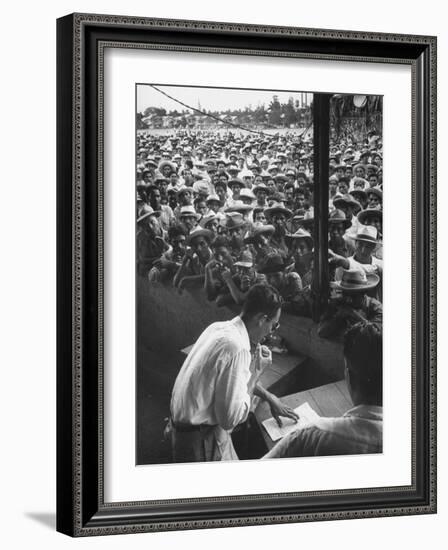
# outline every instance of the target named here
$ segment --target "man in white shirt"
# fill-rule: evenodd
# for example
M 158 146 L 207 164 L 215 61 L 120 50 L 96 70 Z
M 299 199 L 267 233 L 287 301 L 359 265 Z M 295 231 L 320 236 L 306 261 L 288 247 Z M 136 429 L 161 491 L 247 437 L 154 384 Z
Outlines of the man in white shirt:
M 239 424 L 245 421 L 250 411 L 253 395 L 260 397 L 270 404 L 272 414 L 280 424 L 280 415 L 297 419 L 297 415 L 291 408 L 284 406 L 278 398 L 261 387 L 257 381 L 264 367 L 271 359 L 269 350 L 259 345 L 263 338 L 278 328 L 281 311 L 281 296 L 272 286 L 257 283 L 248 293 L 240 315 L 229 321 L 213 323 L 201 334 L 188 355 L 175 381 L 171 401 L 171 434 L 173 449 L 173 461 L 180 462 L 226 460 L 238 460 L 231 438 L 231 431 Z

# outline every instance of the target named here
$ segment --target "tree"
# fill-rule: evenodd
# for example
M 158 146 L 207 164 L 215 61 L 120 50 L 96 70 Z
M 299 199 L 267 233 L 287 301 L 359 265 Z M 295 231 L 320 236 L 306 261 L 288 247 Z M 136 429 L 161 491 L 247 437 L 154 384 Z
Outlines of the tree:
M 287 127 L 297 123 L 298 118 L 296 110 L 294 106 L 294 101 L 293 97 L 290 97 L 288 101 L 284 106 L 283 113 L 284 111 L 284 122 Z
M 280 125 L 281 121 L 281 107 L 280 103 L 278 99 L 278 96 L 274 95 L 270 104 L 268 111 L 269 111 L 268 118 L 270 124 L 275 125 Z

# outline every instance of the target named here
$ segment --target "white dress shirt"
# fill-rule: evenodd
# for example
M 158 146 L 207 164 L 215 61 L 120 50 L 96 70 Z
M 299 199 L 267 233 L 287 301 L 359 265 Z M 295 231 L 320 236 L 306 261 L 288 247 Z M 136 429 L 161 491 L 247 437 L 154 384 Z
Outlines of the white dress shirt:
M 174 421 L 196 425 L 202 424 L 217 425 L 228 432 L 246 419 L 250 409 L 251 397 L 248 385 L 251 375 L 251 357 L 249 337 L 242 318 L 238 316 L 229 321 L 213 323 L 201 334 L 188 355 L 178 375 L 173 389 L 171 401 L 171 414 Z

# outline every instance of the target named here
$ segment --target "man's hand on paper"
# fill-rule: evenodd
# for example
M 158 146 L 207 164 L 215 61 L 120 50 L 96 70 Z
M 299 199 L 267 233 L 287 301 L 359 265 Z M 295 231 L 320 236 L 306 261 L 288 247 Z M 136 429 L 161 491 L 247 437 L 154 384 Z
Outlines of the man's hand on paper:
M 272 394 L 268 401 L 273 418 L 275 419 L 280 428 L 282 424 L 281 416 L 293 419 L 297 423 L 299 419 L 299 415 L 290 407 L 281 402 L 279 398 Z

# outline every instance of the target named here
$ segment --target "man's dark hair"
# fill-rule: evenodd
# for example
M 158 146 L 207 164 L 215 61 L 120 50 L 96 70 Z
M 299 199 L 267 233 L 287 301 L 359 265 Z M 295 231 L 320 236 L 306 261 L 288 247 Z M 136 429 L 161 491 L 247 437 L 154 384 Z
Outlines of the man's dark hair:
M 218 235 L 214 240 L 211 246 L 213 249 L 217 249 L 223 247 L 229 248 L 230 247 L 230 243 L 228 239 L 224 236 L 220 235 Z
M 363 404 L 378 405 L 382 405 L 382 365 L 383 361 L 382 346 L 382 329 L 377 324 L 368 322 L 361 322 L 356 324 L 345 333 L 344 342 L 344 355 L 348 363 L 351 385 L 361 393 L 363 398 Z
M 198 204 L 205 201 L 206 200 L 203 195 L 199 195 L 201 196 L 196 197 L 193 202 L 193 203 L 196 208 Z
M 242 314 L 242 318 L 251 318 L 257 314 L 261 313 L 272 319 L 276 313 L 282 306 L 282 299 L 278 291 L 272 286 L 264 283 L 260 283 L 251 287 L 247 294 L 243 305 Z
M 181 225 L 177 224 L 170 226 L 168 230 L 168 240 L 172 241 L 171 240 L 181 235 L 182 235 L 186 236 L 187 234 L 185 230 Z

